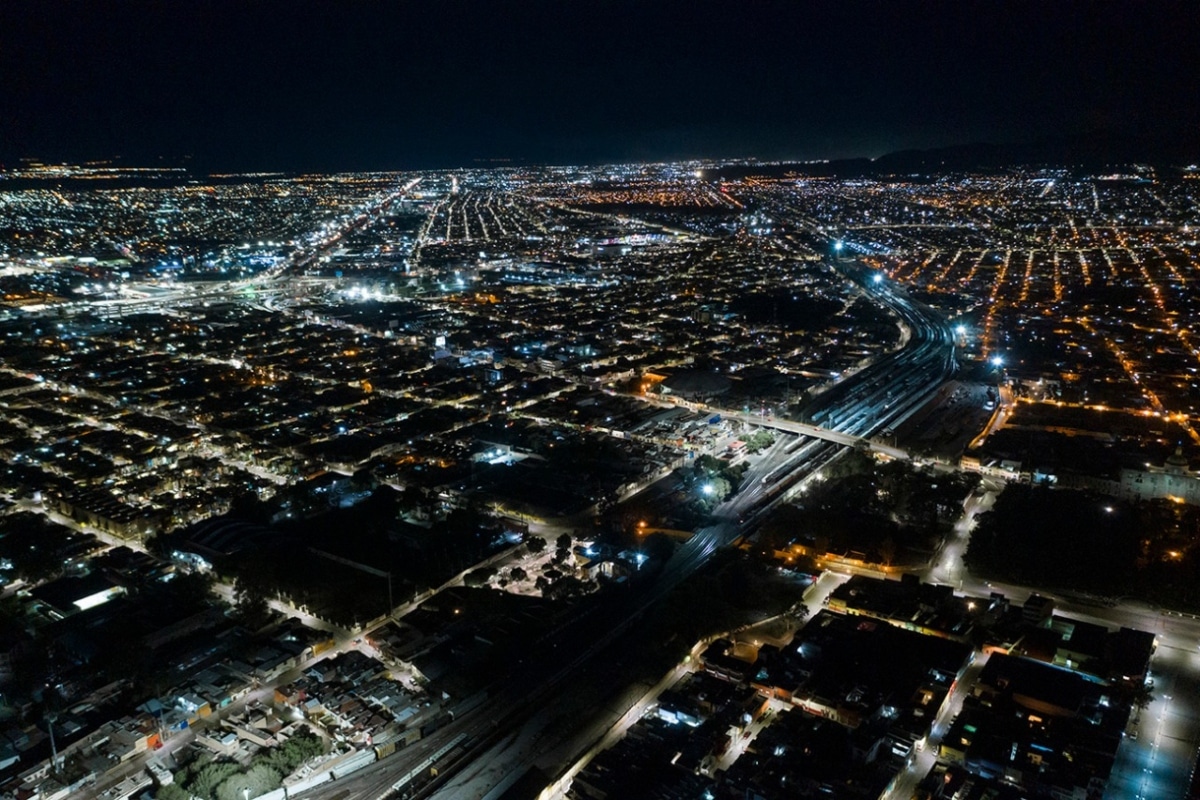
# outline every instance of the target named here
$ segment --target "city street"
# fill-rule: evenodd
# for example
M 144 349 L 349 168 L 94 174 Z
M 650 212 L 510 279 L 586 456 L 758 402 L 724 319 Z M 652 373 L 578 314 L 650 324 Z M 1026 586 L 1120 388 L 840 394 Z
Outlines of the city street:
M 1159 644 L 1151 663 L 1154 700 L 1121 743 L 1105 798 L 1109 800 L 1155 800 L 1159 798 L 1182 797 L 1187 789 L 1200 740 L 1200 621 L 1191 615 L 1181 616 L 1129 600 L 1110 608 L 1082 604 L 1044 590 L 1038 594 L 1056 599 L 1056 613 L 1113 629 L 1124 626 L 1154 633 Z M 985 598 L 992 592 L 1000 592 L 1019 605 L 1032 593 L 1028 588 L 976 579 L 964 572 L 962 594 Z M 1130 735 L 1136 726 L 1137 736 Z
M 1177 640 L 1174 635 L 1162 637 L 1153 663 L 1152 674 L 1154 699 L 1145 710 L 1137 711 L 1117 756 L 1105 796 L 1113 800 L 1156 800 L 1169 797 L 1181 797 L 1190 780 L 1200 736 L 1200 652 L 1195 642 L 1189 647 L 1165 643 Z
M 953 690 L 944 700 L 927 737 L 908 757 L 905 767 L 894 779 L 880 800 L 909 800 L 917 786 L 931 770 L 937 759 L 938 748 L 945 734 L 962 708 L 964 698 L 970 694 L 987 660 L 988 656 L 976 654 L 972 661 L 955 683 Z

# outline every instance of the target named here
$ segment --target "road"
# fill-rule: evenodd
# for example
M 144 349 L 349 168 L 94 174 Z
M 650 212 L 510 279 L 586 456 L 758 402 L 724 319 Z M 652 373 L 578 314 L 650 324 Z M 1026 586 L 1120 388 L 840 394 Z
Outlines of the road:
M 964 699 L 970 694 L 988 659 L 986 655 L 974 654 L 973 659 L 957 680 L 940 707 L 929 734 L 910 754 L 905 763 L 905 767 L 896 776 L 883 793 L 880 800 L 910 800 L 914 795 L 914 790 L 935 764 L 939 744 L 961 710 Z
M 918 573 L 924 582 L 950 585 L 960 591 L 967 576 L 964 559 L 971 532 L 974 528 L 976 516 L 991 509 L 1003 485 L 988 477 L 965 501 L 963 514 L 953 527 L 952 531 L 931 559 L 927 567 Z
M 828 431 L 801 423 L 788 422 L 777 427 L 809 435 L 778 445 L 752 469 L 741 492 L 717 509 L 713 524 L 700 530 L 677 550 L 656 581 L 608 632 L 579 650 L 563 648 L 564 655 L 547 658 L 543 663 L 531 665 L 521 685 L 500 687 L 482 708 L 452 723 L 397 755 L 329 787 L 320 787 L 299 797 L 318 797 L 350 791 L 349 797 L 378 797 L 399 788 L 406 791 L 421 788 L 417 778 L 403 779 L 437 757 L 446 775 L 454 764 L 493 747 L 493 755 L 472 766 L 473 774 L 504 774 L 530 760 L 529 742 L 536 742 L 554 716 L 531 714 L 530 709 L 553 705 L 565 690 L 569 695 L 572 678 L 584 672 L 647 611 L 706 563 L 712 555 L 752 529 L 768 510 L 786 498 L 790 490 L 837 456 L 846 444 L 854 443 L 900 411 L 899 407 L 879 400 L 913 388 L 916 374 L 925 393 L 938 370 L 927 367 L 930 358 L 938 354 L 934 323 L 908 311 L 911 325 L 925 325 L 928 332 L 910 336 L 905 347 L 847 380 L 842 396 L 855 405 L 853 414 L 837 420 L 830 417 Z M 340 238 L 335 230 L 305 254 L 289 258 L 287 268 L 297 269 Z M 220 284 L 188 297 L 188 301 L 221 297 L 239 288 Z M 371 222 L 366 212 L 352 219 L 342 233 Z M 254 281 L 258 286 L 276 276 L 264 274 Z M 891 299 L 890 304 L 907 307 L 902 300 Z M 386 200 L 375 212 L 386 209 Z
M 1039 590 L 1039 594 L 1056 599 L 1056 613 L 1113 629 L 1124 626 L 1154 633 L 1159 644 L 1151 661 L 1154 701 L 1140 715 L 1140 722 L 1133 724 L 1120 745 L 1105 797 L 1109 800 L 1155 800 L 1185 796 L 1200 740 L 1200 621 L 1192 616 L 1181 616 L 1134 601 L 1126 601 L 1110 608 L 1087 605 L 1051 591 Z M 996 582 L 987 582 L 963 572 L 961 582 L 963 594 L 985 597 L 992 592 L 1002 592 L 1013 602 L 1022 603 L 1031 592 L 1029 588 Z
M 532 763 L 530 742 L 537 741 L 549 723 L 547 715 L 528 711 L 546 705 L 569 705 L 561 696 L 571 694 L 572 677 L 590 665 L 637 620 L 707 562 L 712 555 L 754 529 L 772 507 L 786 500 L 790 492 L 839 455 L 846 443 L 825 439 L 847 437 L 848 443 L 881 430 L 925 401 L 954 372 L 953 337 L 948 324 L 933 310 L 915 303 L 887 286 L 868 281 L 863 290 L 898 314 L 910 331 L 904 346 L 840 383 L 809 411 L 833 436 L 800 438 L 794 451 L 789 445 L 754 464 L 739 492 L 715 510 L 712 524 L 700 529 L 673 554 L 653 585 L 623 619 L 569 660 L 549 654 L 544 664 L 530 667 L 521 687 L 504 687 L 481 708 L 392 757 L 337 782 L 337 787 L 320 787 L 297 797 L 326 799 L 347 790 L 346 800 L 372 798 L 412 791 L 415 796 L 429 796 L 416 790 L 418 776 L 406 777 L 451 743 L 468 736 L 463 762 L 470 761 L 474 786 L 479 775 L 499 776 L 522 772 Z M 453 767 L 438 768 L 443 781 Z M 848 408 L 845 414 L 837 412 L 839 402 Z M 795 429 L 815 433 L 798 422 Z
M 121 291 L 128 296 L 117 299 L 89 301 L 45 306 L 40 313 L 59 317 L 63 315 L 129 313 L 147 309 L 166 310 L 175 307 L 232 299 L 244 299 L 246 291 L 253 290 L 261 294 L 288 291 L 281 278 L 296 278 L 298 273 L 311 264 L 349 235 L 373 224 L 389 211 L 394 204 L 406 198 L 422 179 L 416 178 L 396 190 L 367 202 L 361 209 L 307 234 L 296 248 L 277 264 L 250 278 L 236 281 L 197 281 L 166 288 L 154 286 L 155 295 L 142 295 L 125 285 Z
M 82 800 L 104 800 L 106 792 L 127 778 L 142 771 L 150 761 L 167 762 L 172 754 L 194 742 L 197 733 L 213 729 L 219 725 L 220 720 L 242 713 L 249 706 L 256 703 L 269 703 L 276 685 L 284 685 L 297 679 L 316 662 L 333 656 L 352 648 L 358 648 L 368 655 L 377 656 L 367 646 L 359 642 L 351 642 L 347 633 L 338 636 L 336 646 L 318 655 L 310 657 L 293 668 L 284 672 L 269 684 L 257 687 L 241 698 L 218 710 L 203 720 L 202 724 L 179 731 L 164 731 L 163 745 L 159 749 L 142 752 L 100 777 L 95 784 L 80 790 L 77 795 Z
M 1184 796 L 1200 741 L 1200 619 L 1171 613 L 1130 600 L 1111 607 L 1084 604 L 1051 591 L 1041 590 L 1037 593 L 1055 599 L 1058 613 L 1113 629 L 1124 626 L 1155 633 L 1159 645 L 1151 663 L 1155 699 L 1131 727 L 1118 752 L 1105 797 L 1111 800 L 1149 800 Z M 967 570 L 962 559 L 976 515 L 990 509 L 1001 486 L 987 478 L 980 491 L 968 498 L 963 518 L 956 524 L 954 532 L 921 576 L 928 582 L 950 585 L 962 594 L 984 598 L 993 592 L 1000 592 L 1019 605 L 1033 592 L 1030 588 L 975 578 Z M 927 758 L 917 762 L 925 766 Z
M 1146 709 L 1138 712 L 1117 755 L 1105 797 L 1115 799 L 1155 800 L 1170 797 L 1183 797 L 1195 762 L 1200 720 L 1197 707 L 1200 699 L 1200 651 L 1195 644 L 1172 644 L 1163 638 L 1153 661 L 1154 699 Z M 1168 641 L 1178 641 L 1173 635 Z
M 557 780 L 541 794 L 542 800 L 563 800 L 573 779 L 595 756 L 612 745 L 648 711 L 654 707 L 660 694 L 674 685 L 693 668 L 698 656 L 712 640 L 706 639 L 696 644 L 687 658 L 682 661 L 658 683 L 650 687 L 621 713 L 598 720 L 580 738 L 584 746 L 575 748 L 573 752 L 582 752 Z M 805 591 L 802 600 L 809 609 L 820 608 L 833 590 L 847 580 L 846 576 L 825 572 Z M 721 762 L 725 766 L 732 762 L 734 754 L 743 752 L 753 738 L 740 740 Z M 466 793 L 465 797 L 473 796 L 470 782 L 458 782 Z M 459 795 L 442 795 L 438 800 L 458 800 Z M 486 800 L 492 800 L 493 793 L 478 795 Z M 766 725 L 764 719 L 757 724 L 756 732 Z
M 514 772 L 523 772 L 544 746 L 545 731 L 561 722 L 557 709 L 572 706 L 571 695 L 578 690 L 581 675 L 590 676 L 583 682 L 590 690 L 616 676 L 602 666 L 620 658 L 612 650 L 641 618 L 720 549 L 742 535 L 737 516 L 761 503 L 773 504 L 782 500 L 782 491 L 766 491 L 761 483 L 764 472 L 774 469 L 774 459 L 760 459 L 747 474 L 748 493 L 744 499 L 740 493 L 717 509 L 716 522 L 696 532 L 688 541 L 680 545 L 652 585 L 625 606 L 611 612 L 612 622 L 599 637 L 586 632 L 564 632 L 561 648 L 552 643 L 541 652 L 542 658 L 522 667 L 522 681 L 500 685 L 483 706 L 398 753 L 337 782 L 294 795 L 302 800 L 329 800 L 345 790 L 344 800 L 390 796 L 404 797 L 407 790 L 415 797 L 436 796 L 440 797 L 461 796 L 418 789 L 426 776 L 399 783 L 417 767 L 450 743 L 465 736 L 459 767 L 470 767 L 467 776 L 475 787 L 493 780 L 495 786 Z M 812 439 L 815 451 L 826 458 L 838 446 Z M 439 767 L 440 779 L 449 780 L 455 773 L 453 766 Z M 569 723 L 585 722 L 586 712 Z M 620 690 L 615 684 L 608 691 Z
M 1089 605 L 1051 591 L 1041 590 L 1037 593 L 1054 598 L 1058 613 L 1112 629 L 1123 626 L 1155 633 L 1159 644 L 1151 663 L 1154 700 L 1131 726 L 1117 753 L 1105 798 L 1112 800 L 1151 800 L 1185 796 L 1200 739 L 1200 619 L 1175 614 L 1130 600 L 1111 607 Z M 993 592 L 1003 592 L 1013 603 L 1021 604 L 1033 592 L 1030 588 L 971 577 L 962 560 L 975 516 L 991 507 L 998 489 L 994 482 L 985 482 L 982 493 L 973 494 L 965 505 L 965 513 L 954 532 L 923 574 L 924 581 L 950 585 L 964 595 L 986 598 Z M 926 758 L 917 762 L 928 769 Z

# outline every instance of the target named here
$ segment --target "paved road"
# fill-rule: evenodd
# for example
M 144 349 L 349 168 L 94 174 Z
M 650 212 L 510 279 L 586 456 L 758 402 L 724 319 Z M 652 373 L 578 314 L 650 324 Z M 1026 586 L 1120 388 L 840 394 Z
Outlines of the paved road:
M 1163 611 L 1143 603 L 1127 601 L 1111 607 L 1089 605 L 1051 591 L 1041 590 L 1037 593 L 1054 598 L 1058 613 L 1113 629 L 1124 626 L 1155 633 L 1159 645 L 1151 664 L 1155 699 L 1121 743 L 1105 796 L 1109 800 L 1153 800 L 1185 796 L 1200 739 L 1200 620 Z M 975 515 L 992 507 L 996 493 L 994 484 L 984 483 L 984 492 L 968 499 L 965 516 L 955 527 L 955 532 L 922 576 L 928 582 L 950 585 L 963 594 L 985 598 L 992 592 L 1002 592 L 1013 602 L 1021 603 L 1033 592 L 1030 588 L 972 577 L 962 561 Z
M 927 736 L 909 756 L 904 769 L 899 772 L 881 796 L 881 800 L 909 800 L 920 781 L 927 775 L 934 765 L 940 742 L 961 710 L 964 699 L 970 694 L 989 657 L 977 654 L 956 682 L 952 691 L 944 701 Z

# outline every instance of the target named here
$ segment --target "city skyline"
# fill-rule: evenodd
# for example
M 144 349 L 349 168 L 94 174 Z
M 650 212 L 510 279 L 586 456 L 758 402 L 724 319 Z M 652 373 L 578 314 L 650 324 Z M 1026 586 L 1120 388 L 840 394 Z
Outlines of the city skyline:
M 1200 798 L 1200 104 L 1200 4 L 1177 2 L 678 2 L 159 2 L 8 4 L 0 10 L 0 800 L 913 800 Z
M 1200 168 L 1129 163 L 1101 168 L 1030 166 L 831 177 L 826 165 L 694 162 L 323 174 L 197 174 L 175 168 L 22 164 L 0 188 L 0 579 L 4 579 L 0 789 L 50 800 L 73 785 L 98 800 L 152 793 L 157 800 L 315 799 L 480 796 L 521 785 L 520 798 L 700 796 L 786 798 L 797 781 L 887 800 L 950 797 L 961 790 L 1102 791 L 1109 800 L 1175 796 L 1187 786 L 1200 726 L 1200 621 L 1200 395 L 1196 281 Z

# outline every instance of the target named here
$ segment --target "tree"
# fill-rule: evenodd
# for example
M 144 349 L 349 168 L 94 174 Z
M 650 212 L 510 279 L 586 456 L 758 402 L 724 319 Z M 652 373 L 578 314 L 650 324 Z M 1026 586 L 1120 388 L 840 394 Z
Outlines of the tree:
M 365 491 L 374 489 L 379 484 L 369 468 L 363 467 L 353 473 L 351 480 L 351 487 L 358 491 Z
M 199 609 L 211 601 L 214 579 L 210 574 L 194 572 L 181 574 L 177 573 L 167 586 L 170 590 L 170 596 L 182 606 L 188 609 Z
M 530 553 L 538 554 L 544 551 L 547 547 L 547 543 L 545 539 L 539 536 L 534 535 L 529 537 L 526 543 L 526 546 Z
M 408 484 L 400 493 L 398 499 L 398 505 L 401 511 L 408 513 L 413 513 L 421 509 L 425 506 L 425 495 L 422 489 L 414 484 Z
M 512 581 L 525 581 L 528 577 L 526 570 L 519 566 L 515 566 L 509 571 L 509 576 Z
M 216 790 L 216 800 L 243 800 L 247 797 L 254 798 L 267 793 L 280 786 L 282 779 L 282 773 L 270 765 L 259 761 L 250 766 L 246 771 L 227 778 Z
M 858 474 L 870 473 L 876 465 L 866 445 L 857 445 L 852 448 L 842 457 L 834 460 L 824 471 L 827 479 L 832 480 Z
M 674 553 L 676 546 L 675 541 L 665 534 L 656 533 L 647 537 L 642 546 L 642 550 L 649 560 L 661 563 L 667 562 Z
M 254 491 L 243 491 L 232 498 L 227 516 L 233 518 L 243 519 L 265 525 L 270 519 L 272 512 L 272 505 L 263 502 Z
M 751 454 L 757 453 L 770 446 L 774 443 L 774 437 L 770 431 L 760 428 L 745 440 L 746 451 Z
M 750 606 L 754 601 L 755 597 L 753 589 L 754 583 L 749 567 L 744 559 L 739 559 L 728 564 L 719 572 L 717 577 L 720 586 L 721 596 L 724 601 L 736 607 L 745 608 Z
M 726 499 L 730 493 L 732 488 L 730 483 L 725 477 L 711 477 L 701 484 L 699 491 L 699 501 L 704 510 L 710 511 Z
M 190 800 L 190 794 L 177 784 L 173 783 L 159 788 L 155 794 L 156 800 Z
M 491 577 L 495 574 L 496 570 L 490 567 L 483 567 L 467 573 L 464 577 L 464 584 L 469 587 L 481 587 L 487 584 Z
M 1147 682 L 1135 686 L 1132 690 L 1131 697 L 1131 701 L 1136 708 L 1139 715 L 1141 711 L 1145 710 L 1155 699 L 1153 692 L 1154 686 L 1153 682 Z
M 239 576 L 236 580 L 233 588 L 234 606 L 235 613 L 243 625 L 250 630 L 257 630 L 267 624 L 270 619 L 270 611 L 266 593 L 257 581 L 248 580 L 243 576 Z
M 559 536 L 555 539 L 556 550 L 554 558 L 555 562 L 561 564 L 566 562 L 570 556 L 571 552 L 572 538 L 570 534 L 564 533 Z
M 877 550 L 885 566 L 890 566 L 896 554 L 897 547 L 895 542 L 890 536 L 886 536 L 878 545 Z
M 208 762 L 195 769 L 185 783 L 185 788 L 190 794 L 211 800 L 217 800 L 216 792 L 222 783 L 230 777 L 240 771 L 239 765 L 232 762 Z

